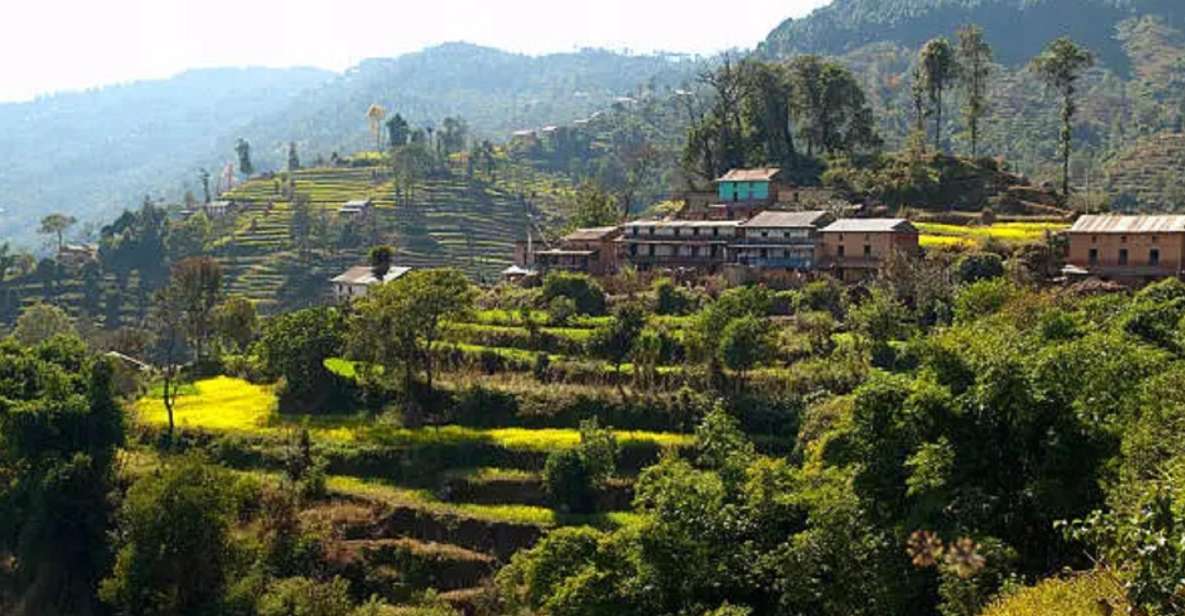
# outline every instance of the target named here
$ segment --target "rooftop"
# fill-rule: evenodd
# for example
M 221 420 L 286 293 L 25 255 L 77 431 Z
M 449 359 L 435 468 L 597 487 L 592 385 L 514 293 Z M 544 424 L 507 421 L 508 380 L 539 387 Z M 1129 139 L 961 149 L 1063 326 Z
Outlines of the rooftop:
M 864 233 L 887 232 L 900 232 L 917 233 L 918 231 L 908 220 L 897 218 L 850 218 L 838 220 L 821 231 L 828 233 Z
M 611 238 L 620 232 L 619 227 L 597 227 L 593 228 L 586 228 L 578 229 L 563 237 L 563 241 L 570 241 L 574 242 L 581 241 L 598 241 Z
M 781 211 L 764 211 L 744 222 L 739 226 L 747 228 L 794 228 L 815 227 L 827 221 L 831 216 L 825 211 L 801 211 L 797 212 Z
M 1085 215 L 1080 217 L 1069 231 L 1071 233 L 1087 233 L 1096 234 L 1119 233 L 1144 233 L 1185 232 L 1185 215 Z
M 740 225 L 742 221 L 731 220 L 727 221 L 697 220 L 641 220 L 625 223 L 624 227 L 647 227 L 670 228 L 678 227 L 683 228 L 700 227 L 704 228 L 719 227 L 736 227 Z
M 331 282 L 335 283 L 371 285 L 380 283 L 370 266 L 365 265 L 351 267 L 342 274 L 332 279 Z M 397 279 L 409 272 L 412 268 L 404 267 L 391 267 L 386 274 L 381 282 L 386 283 Z
M 758 168 L 756 169 L 733 169 L 717 180 L 719 182 L 765 182 L 772 181 L 781 173 L 781 169 L 777 168 Z

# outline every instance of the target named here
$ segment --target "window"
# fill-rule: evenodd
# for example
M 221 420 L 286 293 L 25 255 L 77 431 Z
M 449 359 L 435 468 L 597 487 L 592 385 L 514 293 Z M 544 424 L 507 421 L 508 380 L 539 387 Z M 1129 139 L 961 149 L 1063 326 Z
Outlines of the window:
M 1121 239 L 1121 243 L 1127 243 L 1127 236 L 1123 235 L 1125 236 L 1121 236 L 1120 241 Z
M 1093 243 L 1097 243 L 1097 236 L 1092 236 L 1091 238 L 1091 242 Z
M 649 251 L 648 249 L 649 255 L 651 257 L 655 256 L 655 246 L 653 245 L 649 245 Z
M 868 258 L 872 256 L 872 249 L 871 245 L 865 244 L 863 247 L 863 253 L 865 258 Z
M 1098 249 L 1093 248 L 1089 250 L 1089 263 L 1092 265 L 1097 265 L 1099 261 L 1099 253 Z
M 837 256 L 841 258 L 845 257 L 845 249 L 844 245 L 840 244 L 837 248 Z
M 712 235 L 714 236 L 718 236 L 719 234 L 719 228 L 717 227 L 713 227 L 712 230 L 713 231 Z
M 1155 266 L 1159 265 L 1160 261 L 1160 253 L 1159 249 L 1154 248 L 1150 250 L 1148 262 L 1150 266 Z
M 1128 265 L 1128 250 L 1125 248 L 1119 250 L 1118 259 L 1118 265 Z

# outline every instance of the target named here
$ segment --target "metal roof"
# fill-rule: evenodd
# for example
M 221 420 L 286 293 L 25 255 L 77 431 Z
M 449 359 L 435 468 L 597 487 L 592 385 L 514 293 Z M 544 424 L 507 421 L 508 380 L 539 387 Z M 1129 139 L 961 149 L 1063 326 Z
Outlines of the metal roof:
M 781 172 L 780 168 L 769 168 L 743 169 L 733 169 L 717 180 L 719 182 L 764 182 L 773 181 Z
M 355 266 L 350 268 L 340 275 L 332 279 L 331 282 L 338 283 L 371 285 L 378 284 L 380 281 L 375 277 L 371 266 L 364 266 Z M 397 279 L 412 270 L 407 267 L 396 267 L 392 266 L 388 271 L 381 282 L 383 283 L 390 282 Z
M 919 232 L 907 219 L 876 218 L 849 218 L 838 220 L 821 231 L 825 233 L 845 233 L 901 232 L 916 233 Z
M 1080 217 L 1069 231 L 1071 233 L 1097 234 L 1120 233 L 1162 233 L 1185 232 L 1185 215 L 1085 215 Z
M 716 227 L 739 227 L 742 221 L 733 220 L 729 221 L 693 220 L 641 220 L 624 224 L 624 227 L 654 227 L 658 228 L 689 227 L 703 227 L 707 228 Z
M 597 227 L 595 228 L 587 228 L 577 229 L 562 238 L 566 241 L 598 241 L 610 238 L 621 231 L 619 227 Z
M 747 228 L 802 228 L 815 227 L 829 219 L 830 215 L 823 211 L 802 211 L 798 212 L 780 211 L 764 211 L 744 222 L 739 226 Z

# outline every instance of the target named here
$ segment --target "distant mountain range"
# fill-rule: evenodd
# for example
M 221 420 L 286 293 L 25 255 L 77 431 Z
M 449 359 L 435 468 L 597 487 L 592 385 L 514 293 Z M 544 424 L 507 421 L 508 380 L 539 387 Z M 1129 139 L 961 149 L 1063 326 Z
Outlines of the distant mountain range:
M 29 246 L 36 243 L 36 224 L 45 213 L 58 211 L 92 222 L 106 221 L 123 208 L 137 205 L 144 195 L 177 200 L 186 189 L 200 195 L 198 168 L 207 168 L 216 178 L 221 165 L 234 159 L 233 145 L 240 136 L 251 143 L 257 169 L 278 168 L 287 158 L 287 144 L 294 140 L 306 162 L 338 152 L 345 154 L 372 144 L 364 112 L 374 102 L 403 115 L 415 127 L 435 126 L 450 114 L 465 118 L 475 136 L 500 139 L 517 129 L 570 122 L 611 105 L 615 99 L 645 88 L 674 88 L 694 74 L 695 62 L 677 55 L 633 56 L 598 50 L 533 57 L 465 44 L 447 44 L 397 58 L 368 60 L 342 74 L 315 69 L 227 69 L 190 71 L 173 78 L 51 96 L 25 103 L 0 104 L 0 227 L 0 238 Z

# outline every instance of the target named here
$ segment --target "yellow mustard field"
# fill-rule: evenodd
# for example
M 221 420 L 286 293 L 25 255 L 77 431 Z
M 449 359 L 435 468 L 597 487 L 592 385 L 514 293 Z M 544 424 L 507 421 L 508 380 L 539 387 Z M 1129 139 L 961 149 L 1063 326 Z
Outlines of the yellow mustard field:
M 178 427 L 218 432 L 241 433 L 266 436 L 282 436 L 294 428 L 306 426 L 314 439 L 342 443 L 361 443 L 391 445 L 457 444 L 482 441 L 514 450 L 543 451 L 571 448 L 580 442 L 579 430 L 557 428 L 541 429 L 511 428 L 479 429 L 460 426 L 446 426 L 409 429 L 363 415 L 331 416 L 279 415 L 276 394 L 270 386 L 255 385 L 243 380 L 223 376 L 196 382 L 191 393 L 180 396 L 175 406 L 175 422 Z M 639 431 L 614 431 L 619 443 L 643 442 L 666 446 L 683 446 L 691 443 L 690 435 Z M 160 397 L 150 395 L 137 402 L 135 408 L 138 420 L 156 427 L 168 425 L 167 413 Z
M 1053 233 L 1067 229 L 1068 225 L 1063 223 L 1041 222 L 1006 222 L 983 226 L 968 226 L 934 223 L 914 223 L 921 233 L 920 242 L 923 247 L 945 247 L 957 245 L 972 247 L 989 238 L 1009 244 L 1021 244 L 1042 241 L 1047 232 Z

